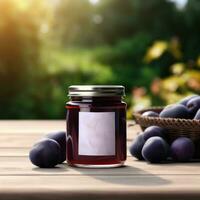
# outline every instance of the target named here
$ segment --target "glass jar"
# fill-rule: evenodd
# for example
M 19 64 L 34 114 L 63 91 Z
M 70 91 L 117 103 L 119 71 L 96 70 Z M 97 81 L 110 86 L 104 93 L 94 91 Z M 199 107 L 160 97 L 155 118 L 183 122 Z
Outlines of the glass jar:
M 66 119 L 67 123 L 67 161 L 69 165 L 81 167 L 115 167 L 123 165 L 126 159 L 126 103 L 122 101 L 125 94 L 125 90 L 123 86 L 69 86 L 69 93 L 70 101 L 66 103 L 67 113 Z

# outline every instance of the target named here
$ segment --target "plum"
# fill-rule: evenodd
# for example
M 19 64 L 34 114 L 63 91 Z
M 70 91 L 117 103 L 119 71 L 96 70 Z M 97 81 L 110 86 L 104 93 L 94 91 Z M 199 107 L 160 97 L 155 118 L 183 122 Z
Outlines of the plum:
M 195 97 L 188 101 L 187 106 L 190 113 L 192 117 L 193 118 L 196 114 L 196 113 L 200 108 L 200 96 L 196 96 L 198 97 Z
M 189 110 L 184 105 L 178 104 L 174 104 L 166 107 L 161 111 L 159 116 L 162 118 L 176 118 L 187 119 L 191 118 Z
M 143 113 L 142 116 L 155 117 L 159 117 L 159 114 L 153 111 L 147 111 Z
M 142 149 L 142 155 L 146 161 L 150 162 L 151 163 L 159 163 L 167 159 L 168 155 L 168 149 L 169 149 L 168 145 L 163 138 L 156 136 L 149 138 L 144 145 Z
M 194 118 L 194 119 L 199 120 L 200 120 L 200 109 L 199 109 L 196 114 Z
M 59 163 L 63 163 L 66 159 L 66 132 L 64 131 L 55 131 L 57 132 L 52 132 L 46 135 L 46 137 L 54 140 L 59 143 L 61 150 L 61 155 Z
M 200 141 L 198 138 L 198 140 L 194 142 L 195 149 L 194 156 L 192 156 L 196 159 L 200 159 Z
M 141 154 L 142 150 L 142 149 L 144 145 L 145 141 L 143 137 L 143 133 L 141 133 L 141 135 L 140 133 L 132 143 L 129 149 L 130 152 L 132 156 L 136 157 L 138 160 L 143 160 L 142 153 Z
M 193 157 L 195 149 L 194 144 L 191 139 L 190 139 L 186 137 L 179 137 L 181 138 L 177 138 L 171 145 L 170 150 L 171 157 L 176 161 L 182 162 L 186 162 L 190 160 Z
M 188 102 L 189 101 L 195 97 L 198 97 L 198 95 L 191 95 L 189 96 L 188 96 L 180 100 L 178 103 L 183 105 L 186 106 Z
M 51 139 L 45 138 L 34 145 L 29 153 L 29 158 L 33 164 L 39 167 L 44 168 L 51 168 L 58 164 L 60 160 L 61 149 L 60 146 L 55 140 Z
M 151 126 L 147 128 L 146 128 L 143 134 L 144 139 L 145 141 L 149 139 L 150 137 L 157 136 L 164 138 L 165 138 L 166 129 L 165 131 L 165 129 L 158 126 Z

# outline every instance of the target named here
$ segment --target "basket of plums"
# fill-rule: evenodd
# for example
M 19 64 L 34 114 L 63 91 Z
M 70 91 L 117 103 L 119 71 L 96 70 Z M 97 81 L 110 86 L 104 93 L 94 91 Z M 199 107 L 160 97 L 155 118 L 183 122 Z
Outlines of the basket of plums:
M 181 100 L 175 104 L 169 105 L 165 107 L 160 107 L 145 109 L 140 111 L 133 114 L 136 123 L 140 125 L 142 129 L 142 131 L 134 140 L 129 148 L 131 155 L 135 157 L 140 160 L 145 160 L 151 163 L 159 163 L 169 161 L 183 162 L 187 162 L 196 159 L 200 159 L 200 96 L 196 95 L 192 95 L 185 98 Z

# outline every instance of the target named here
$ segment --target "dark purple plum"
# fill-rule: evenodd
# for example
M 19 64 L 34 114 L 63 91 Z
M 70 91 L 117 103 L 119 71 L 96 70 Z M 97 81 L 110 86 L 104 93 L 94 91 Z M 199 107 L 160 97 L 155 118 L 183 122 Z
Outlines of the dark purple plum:
M 192 99 L 188 101 L 187 106 L 192 118 L 194 118 L 194 116 L 195 116 L 197 111 L 200 109 L 200 96 L 196 96 L 198 97 L 192 98 Z
M 197 95 L 192 95 L 188 96 L 180 100 L 178 103 L 183 105 L 186 106 L 188 102 L 189 101 L 194 98 L 199 96 Z
M 149 117 L 159 117 L 159 114 L 153 111 L 147 111 L 143 113 L 142 116 L 143 116 L 146 117 L 144 116 Z
M 132 156 L 136 157 L 138 160 L 143 160 L 142 153 L 141 154 L 142 150 L 142 149 L 144 145 L 145 141 L 143 137 L 143 134 L 142 133 L 138 135 L 135 140 L 134 139 L 129 149 L 130 152 Z
M 159 116 L 162 118 L 176 118 L 187 119 L 191 118 L 189 110 L 184 105 L 178 104 L 174 104 L 166 107 L 161 111 Z
M 168 149 L 169 149 L 168 145 L 163 138 L 156 136 L 149 138 L 144 145 L 142 149 L 142 155 L 146 161 L 150 162 L 151 163 L 159 163 L 166 160 L 168 156 Z
M 200 109 L 199 109 L 196 114 L 194 118 L 194 119 L 199 120 L 200 120 Z
M 144 139 L 145 141 L 149 139 L 151 137 L 158 136 L 164 138 L 165 138 L 166 131 L 165 129 L 158 126 L 151 126 L 147 128 L 146 128 L 143 134 Z
M 58 164 L 60 160 L 60 150 L 61 152 L 60 146 L 56 141 L 51 139 L 45 138 L 34 145 L 29 153 L 29 158 L 33 164 L 39 167 L 44 168 L 51 168 Z
M 179 137 L 181 138 L 177 138 L 171 145 L 170 150 L 171 157 L 176 161 L 181 162 L 186 162 L 192 159 L 192 158 L 194 154 L 195 149 L 194 144 L 191 139 L 184 137 Z
M 198 141 L 195 141 L 194 146 L 195 144 L 195 149 L 194 158 L 196 159 L 200 159 L 200 140 L 196 140 Z
M 56 131 L 58 132 L 53 132 L 46 135 L 46 137 L 54 140 L 59 143 L 61 150 L 61 158 L 59 163 L 61 163 L 65 161 L 66 159 L 66 132 L 64 131 Z

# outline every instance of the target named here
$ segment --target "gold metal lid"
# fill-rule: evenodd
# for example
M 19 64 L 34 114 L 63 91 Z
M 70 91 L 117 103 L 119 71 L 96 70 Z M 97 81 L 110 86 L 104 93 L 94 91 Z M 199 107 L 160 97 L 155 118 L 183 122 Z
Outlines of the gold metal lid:
M 73 85 L 69 87 L 69 92 L 68 96 L 89 96 L 87 97 L 94 96 L 125 96 L 125 87 L 120 85 Z

